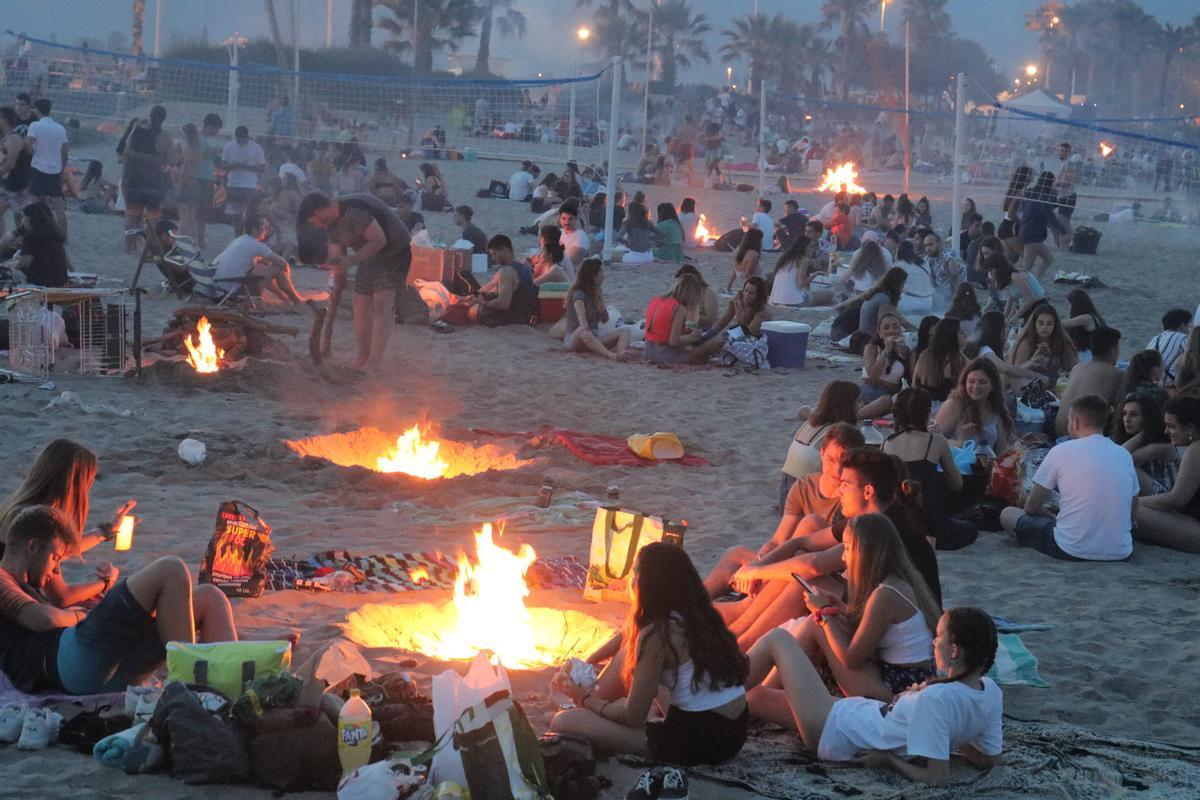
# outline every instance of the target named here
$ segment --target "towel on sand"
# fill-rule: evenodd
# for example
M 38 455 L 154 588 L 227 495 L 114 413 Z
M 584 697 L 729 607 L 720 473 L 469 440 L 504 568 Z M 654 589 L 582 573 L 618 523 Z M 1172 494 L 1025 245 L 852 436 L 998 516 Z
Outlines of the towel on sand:
M 995 662 L 988 675 L 1000 685 L 1023 685 L 1039 688 L 1046 688 L 1050 685 L 1042 679 L 1038 671 L 1038 663 L 1036 658 L 1023 643 L 1020 636 L 1015 633 L 1000 633 L 998 637 L 998 644 Z
M 102 706 L 121 706 L 124 701 L 124 692 L 87 695 L 71 695 L 63 693 L 48 693 L 30 694 L 21 691 L 14 686 L 4 673 L 0 671 L 0 706 L 28 704 L 33 709 L 60 703 L 68 703 L 75 704 L 87 710 L 94 710 Z
M 106 737 L 97 742 L 93 749 L 93 757 L 106 766 L 120 769 L 124 767 L 127 754 L 132 746 L 137 735 L 146 723 L 138 723 L 130 728 L 115 734 Z

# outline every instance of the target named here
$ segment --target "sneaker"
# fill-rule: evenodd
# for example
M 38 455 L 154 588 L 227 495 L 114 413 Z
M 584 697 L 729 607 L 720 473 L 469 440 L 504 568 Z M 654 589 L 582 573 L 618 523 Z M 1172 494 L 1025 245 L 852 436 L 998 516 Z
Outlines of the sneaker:
M 661 787 L 657 796 L 661 800 L 688 800 L 689 792 L 687 777 L 683 771 L 674 767 L 661 767 Z
M 662 778 L 657 767 L 643 772 L 636 785 L 626 796 L 626 800 L 657 800 L 662 783 Z
M 0 709 L 0 742 L 7 744 L 15 743 L 20 736 L 25 716 L 29 710 L 28 705 L 24 704 L 9 704 Z
M 135 722 L 148 722 L 154 714 L 158 701 L 161 695 L 161 690 L 157 688 L 151 688 L 150 691 L 143 693 L 138 696 L 137 702 L 133 718 Z
M 57 742 L 59 730 L 63 719 L 61 715 L 49 709 L 37 709 L 30 711 L 26 714 L 17 747 L 23 750 L 38 750 L 43 749 Z

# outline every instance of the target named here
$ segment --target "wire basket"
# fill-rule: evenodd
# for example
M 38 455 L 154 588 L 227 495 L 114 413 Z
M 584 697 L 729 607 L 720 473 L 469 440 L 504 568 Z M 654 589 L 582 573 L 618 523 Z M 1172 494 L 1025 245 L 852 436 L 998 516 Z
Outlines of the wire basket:
M 53 330 L 51 313 L 47 306 L 44 293 L 36 291 L 22 293 L 8 302 L 9 358 L 10 367 L 15 371 L 31 375 L 42 381 L 48 380 L 50 369 L 54 361 Z
M 103 296 L 84 299 L 78 304 L 79 322 L 80 373 L 85 375 L 104 376 L 122 376 L 132 364 L 130 359 L 131 349 L 127 343 L 126 334 L 132 330 L 135 310 L 134 295 L 128 291 L 114 291 Z

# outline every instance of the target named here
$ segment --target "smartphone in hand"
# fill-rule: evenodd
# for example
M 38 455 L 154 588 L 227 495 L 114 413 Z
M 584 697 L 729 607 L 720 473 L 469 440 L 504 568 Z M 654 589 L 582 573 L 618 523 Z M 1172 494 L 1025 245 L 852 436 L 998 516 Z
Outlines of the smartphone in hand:
M 821 591 L 803 577 L 796 573 L 791 573 L 791 575 L 809 594 L 817 594 Z

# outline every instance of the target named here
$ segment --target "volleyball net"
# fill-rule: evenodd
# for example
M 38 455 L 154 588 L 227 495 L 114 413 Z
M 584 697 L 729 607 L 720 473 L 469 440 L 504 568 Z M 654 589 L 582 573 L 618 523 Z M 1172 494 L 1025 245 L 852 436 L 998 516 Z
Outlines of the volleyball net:
M 4 47 L 0 83 L 9 97 L 25 90 L 51 99 L 58 119 L 79 118 L 81 125 L 119 133 L 130 117 L 145 117 L 154 104 L 168 109 L 168 127 L 177 130 L 186 122 L 200 123 L 208 112 L 221 114 L 227 133 L 244 124 L 252 135 L 331 143 L 355 141 L 370 149 L 415 154 L 419 157 L 478 157 L 559 162 L 572 158 L 582 165 L 601 163 L 606 157 L 607 102 L 602 114 L 600 85 L 605 72 L 573 78 L 541 78 L 525 80 L 373 76 L 286 70 L 258 63 L 234 63 L 243 42 L 226 42 L 231 64 L 148 57 L 55 43 L 9 33 Z

